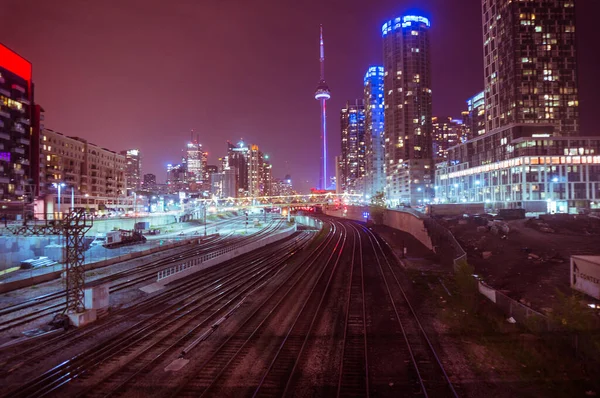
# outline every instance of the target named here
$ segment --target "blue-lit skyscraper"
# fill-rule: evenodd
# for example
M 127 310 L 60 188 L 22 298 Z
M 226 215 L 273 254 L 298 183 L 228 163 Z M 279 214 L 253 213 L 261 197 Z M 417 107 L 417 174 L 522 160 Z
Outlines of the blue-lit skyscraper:
M 326 102 L 330 97 L 330 90 L 325 80 L 324 65 L 324 45 L 322 27 L 321 25 L 320 32 L 320 80 L 315 92 L 315 99 L 319 101 L 321 106 L 321 134 L 320 138 L 321 142 L 321 150 L 319 182 L 318 187 L 320 189 L 327 189 L 328 180 L 327 175 L 327 144 L 326 121 Z
M 365 131 L 365 145 L 366 159 L 365 194 L 372 196 L 379 192 L 385 192 L 384 151 L 383 141 L 384 123 L 384 70 L 383 66 L 372 66 L 367 71 L 364 78 Z
M 432 128 L 432 98 L 430 64 L 430 50 L 429 35 L 430 23 L 427 18 L 412 15 L 397 18 L 384 24 L 382 28 L 384 56 L 384 107 L 385 119 L 384 136 L 386 179 L 386 197 L 389 205 L 425 203 L 433 197 L 432 183 L 433 177 Z

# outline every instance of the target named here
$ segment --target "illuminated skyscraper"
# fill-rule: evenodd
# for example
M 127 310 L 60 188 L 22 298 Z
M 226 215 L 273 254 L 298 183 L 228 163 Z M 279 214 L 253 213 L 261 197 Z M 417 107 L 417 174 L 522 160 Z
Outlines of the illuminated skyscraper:
M 447 153 L 448 149 L 465 141 L 469 131 L 468 127 L 464 125 L 463 121 L 460 119 L 454 119 L 450 117 L 432 117 L 433 137 L 433 152 L 436 163 L 447 160 Z
M 32 105 L 33 99 L 32 68 L 31 63 L 6 47 L 0 44 L 0 201 L 3 206 L 10 206 L 4 202 L 18 201 L 22 200 L 26 193 L 29 178 L 33 174 L 39 174 L 38 170 L 31 171 L 31 165 L 39 166 L 39 153 L 33 153 L 33 163 L 30 158 L 30 151 L 34 146 L 39 152 L 39 144 L 35 145 L 31 144 Z M 39 131 L 37 137 L 39 141 Z
M 364 81 L 365 131 L 365 163 L 366 171 L 365 194 L 372 196 L 378 192 L 385 192 L 384 153 L 383 140 L 384 118 L 384 68 L 381 66 L 371 66 L 365 74 Z
M 480 135 L 485 134 L 486 130 L 485 103 L 485 92 L 483 91 L 473 96 L 467 100 L 467 106 L 468 112 L 467 119 L 465 121 L 470 132 L 470 138 L 474 138 Z
M 141 189 L 142 178 L 141 169 L 142 162 L 141 159 L 141 152 L 137 149 L 132 149 L 126 150 L 120 152 L 121 155 L 125 156 L 126 165 L 125 167 L 126 189 L 128 197 L 135 191 Z
M 249 196 L 253 197 L 262 196 L 262 191 L 263 155 L 257 145 L 251 145 L 248 151 L 248 192 Z
M 429 19 L 419 16 L 404 16 L 389 21 L 382 26 L 384 57 L 385 124 L 384 133 L 386 179 L 386 196 L 389 204 L 396 205 L 402 203 L 419 204 L 432 197 L 432 176 L 433 172 L 432 149 L 432 98 L 430 64 Z
M 195 140 L 187 144 L 186 152 L 187 160 L 187 171 L 190 182 L 201 182 L 204 178 L 204 167 L 206 163 L 206 156 L 201 144 L 200 144 Z
M 321 25 L 320 34 L 320 80 L 315 92 L 315 99 L 320 102 L 321 110 L 321 156 L 319 180 L 319 189 L 327 189 L 327 144 L 326 121 L 326 102 L 330 97 L 330 90 L 325 80 L 324 65 L 324 47 L 322 27 Z
M 544 0 L 530 1 L 482 0 L 486 121 L 486 134 L 505 131 L 504 136 L 515 138 L 533 133 L 554 133 L 561 136 L 579 135 L 575 26 L 575 0 Z M 549 126 L 546 130 L 541 124 Z
M 341 137 L 342 141 L 341 154 L 341 188 L 342 193 L 361 193 L 357 188 L 357 184 L 358 180 L 365 176 L 365 112 L 364 103 L 362 99 L 348 102 L 341 112 Z

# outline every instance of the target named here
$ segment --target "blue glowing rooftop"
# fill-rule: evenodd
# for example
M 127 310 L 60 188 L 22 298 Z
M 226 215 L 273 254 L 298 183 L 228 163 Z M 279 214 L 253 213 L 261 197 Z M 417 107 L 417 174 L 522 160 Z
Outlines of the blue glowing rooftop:
M 420 16 L 410 15 L 405 16 L 396 18 L 385 23 L 382 27 L 382 32 L 383 36 L 387 35 L 390 31 L 395 30 L 400 28 L 411 27 L 413 23 L 420 23 L 424 24 L 428 27 L 431 27 L 430 22 L 427 18 Z
M 366 85 L 368 80 L 373 77 L 380 76 L 378 77 L 383 77 L 384 75 L 384 67 L 382 66 L 370 66 L 365 75 L 364 80 L 365 85 Z

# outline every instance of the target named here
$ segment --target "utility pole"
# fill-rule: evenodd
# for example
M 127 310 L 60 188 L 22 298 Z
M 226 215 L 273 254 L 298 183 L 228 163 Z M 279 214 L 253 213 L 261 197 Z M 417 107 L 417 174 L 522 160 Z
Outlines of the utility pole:
M 80 313 L 84 311 L 84 279 L 85 275 L 84 262 L 85 259 L 83 239 L 86 232 L 92 227 L 93 219 L 87 216 L 84 209 L 70 212 L 64 220 L 64 233 L 66 241 L 66 259 L 65 263 L 66 271 L 66 307 L 65 311 L 68 313 Z

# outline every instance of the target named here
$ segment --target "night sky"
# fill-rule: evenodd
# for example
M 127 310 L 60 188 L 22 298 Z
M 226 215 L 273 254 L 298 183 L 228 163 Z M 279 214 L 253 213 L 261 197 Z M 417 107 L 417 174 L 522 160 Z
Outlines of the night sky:
M 112 150 L 140 148 L 144 155 L 143 173 L 155 173 L 160 181 L 164 181 L 166 163 L 179 162 L 181 151 L 193 128 L 209 153 L 209 163 L 213 164 L 226 152 L 226 140 L 254 143 L 271 156 L 275 178 L 291 173 L 296 189 L 305 190 L 317 184 L 319 165 L 319 106 L 312 96 L 319 79 L 318 46 L 319 23 L 324 25 L 327 78 L 333 97 L 328 101 L 330 162 L 328 167 L 333 171 L 333 157 L 340 152 L 339 112 L 347 99 L 362 98 L 363 77 L 368 66 L 382 63 L 381 24 L 390 19 L 413 11 L 432 19 L 431 29 L 434 115 L 460 116 L 467 98 L 483 89 L 481 21 L 481 0 L 302 0 L 225 0 L 209 1 L 187 0 L 168 1 L 164 0 L 0 0 L 0 41 L 32 62 L 36 101 L 46 109 L 45 126 L 71 136 L 79 136 Z M 600 135 L 594 114 L 599 105 L 600 79 L 595 75 L 600 63 L 597 26 L 600 2 L 596 0 L 579 0 L 577 4 L 581 126 L 584 135 Z

